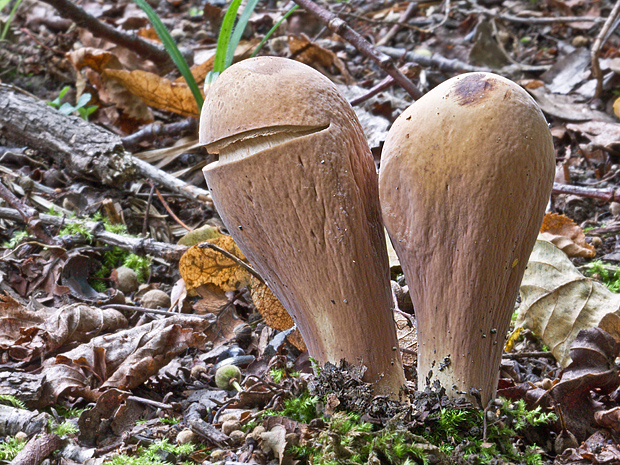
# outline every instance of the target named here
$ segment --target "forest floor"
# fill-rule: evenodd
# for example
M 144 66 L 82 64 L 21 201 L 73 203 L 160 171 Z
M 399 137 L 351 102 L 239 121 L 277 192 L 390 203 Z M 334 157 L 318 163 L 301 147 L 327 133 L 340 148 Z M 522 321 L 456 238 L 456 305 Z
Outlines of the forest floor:
M 526 273 L 501 364 L 498 398 L 483 410 L 447 398 L 437 382 L 425 387 L 416 377 L 415 312 L 396 256 L 390 253 L 399 343 L 410 389 L 410 403 L 400 404 L 372 394 L 360 368 L 344 364 L 316 367 L 282 305 L 247 267 L 221 255 L 220 249 L 245 259 L 224 229 L 205 184 L 201 168 L 216 159 L 198 144 L 199 106 L 159 40 L 145 13 L 133 2 L 0 0 L 0 419 L 0 464 L 276 464 L 549 463 L 620 464 L 620 371 L 616 361 L 620 344 L 620 161 L 620 5 L 606 0 L 456 0 L 405 2 L 351 0 L 320 2 L 328 16 L 319 17 L 302 8 L 294 11 L 265 43 L 258 55 L 289 57 L 310 65 L 331 79 L 355 108 L 379 169 L 383 142 L 392 123 L 415 99 L 449 78 L 465 72 L 494 72 L 515 81 L 536 100 L 551 127 L 557 164 L 552 199 Z M 151 5 L 177 43 L 200 87 L 214 64 L 215 50 L 227 5 L 225 1 L 152 0 Z M 259 2 L 235 51 L 235 61 L 247 58 L 265 35 L 295 4 L 272 0 Z M 372 46 L 354 45 L 325 26 L 329 15 L 336 15 Z M 221 366 L 239 366 L 240 391 L 215 376 Z M 409 86 L 386 74 L 385 55 L 408 78 Z

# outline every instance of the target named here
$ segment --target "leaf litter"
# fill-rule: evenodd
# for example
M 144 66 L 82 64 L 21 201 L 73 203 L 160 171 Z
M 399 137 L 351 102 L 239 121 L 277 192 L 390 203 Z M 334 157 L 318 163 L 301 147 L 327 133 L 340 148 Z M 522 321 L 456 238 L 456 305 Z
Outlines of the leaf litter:
M 420 382 L 409 407 L 366 396 L 359 374 L 343 365 L 328 366 L 311 383 L 314 394 L 323 399 L 315 406 L 305 395 L 312 367 L 293 322 L 267 287 L 229 260 L 211 250 L 171 244 L 186 232 L 170 211 L 193 230 L 208 222 L 221 226 L 211 207 L 170 196 L 155 201 L 146 180 L 129 177 L 127 184 L 103 187 L 84 174 L 88 170 L 69 170 L 39 150 L 22 150 L 7 133 L 1 133 L 0 161 L 4 180 L 25 204 L 34 205 L 43 216 L 50 207 L 66 215 L 103 215 L 95 221 L 118 219 L 134 234 L 150 232 L 153 238 L 169 243 L 168 253 L 154 253 L 148 279 L 126 293 L 120 292 L 116 271 L 123 264 L 117 260 L 99 279 L 103 289 L 91 294 L 94 274 L 112 247 L 99 236 L 94 240 L 78 233 L 63 239 L 62 250 L 28 235 L 18 240 L 24 221 L 1 216 L 0 239 L 16 241 L 16 248 L 2 247 L 0 314 L 0 394 L 20 397 L 29 409 L 51 409 L 26 418 L 12 410 L 4 434 L 43 432 L 47 417 L 60 424 L 59 407 L 77 410 L 79 434 L 68 441 L 77 448 L 91 447 L 90 457 L 77 463 L 105 463 L 111 450 L 139 456 L 138 442 L 160 436 L 175 442 L 182 431 L 189 431 L 203 450 L 190 455 L 193 463 L 225 461 L 290 463 L 292 451 L 315 446 L 315 460 L 349 462 L 359 446 L 366 463 L 400 463 L 416 457 L 398 441 L 405 440 L 436 460 L 483 464 L 480 452 L 468 455 L 466 441 L 453 448 L 453 459 L 412 432 L 416 426 L 439 428 L 445 411 L 467 411 L 443 398 L 440 386 Z M 542 232 L 550 242 L 539 239 L 523 281 L 517 326 L 522 333 L 510 341 L 515 349 L 503 359 L 500 391 L 514 407 L 519 400 L 560 412 L 566 428 L 551 424 L 543 435 L 533 427 L 520 431 L 513 445 L 538 444 L 547 463 L 613 463 L 618 460 L 617 340 L 620 335 L 618 296 L 576 269 L 597 254 L 611 260 L 619 247 L 614 233 L 584 233 L 584 227 L 614 228 L 612 207 L 603 200 L 588 200 L 568 188 L 616 189 L 618 168 L 617 75 L 618 37 L 612 34 L 600 50 L 604 95 L 595 95 L 596 81 L 590 70 L 595 37 L 612 4 L 562 3 L 479 5 L 476 10 L 463 3 L 433 5 L 379 4 L 332 5 L 358 32 L 393 45 L 400 61 L 414 45 L 419 61 L 410 77 L 426 91 L 466 65 L 492 68 L 523 84 L 539 103 L 551 123 L 562 171 L 551 206 L 552 215 Z M 19 11 L 14 22 L 30 32 L 14 28 L 0 51 L 0 79 L 52 101 L 67 82 L 75 84 L 65 98 L 72 103 L 88 91 L 99 108 L 90 120 L 126 137 L 154 119 L 163 126 L 174 125 L 178 115 L 199 115 L 190 90 L 178 74 L 162 72 L 164 64 L 141 58 L 140 52 L 94 36 L 87 25 L 76 28 L 46 3 Z M 321 31 L 323 24 L 300 10 L 269 40 L 265 53 L 297 57 L 344 85 L 362 102 L 357 108 L 377 156 L 387 127 L 410 101 L 401 89 L 387 85 L 369 98 L 366 92 L 385 76 L 340 37 Z M 210 3 L 200 7 L 163 1 L 157 12 L 166 16 L 176 39 L 201 59 L 191 72 L 199 83 L 213 67 L 211 45 L 217 37 L 222 8 Z M 213 157 L 198 153 L 194 134 L 169 132 L 139 140 L 139 147 L 157 153 L 157 162 L 189 184 L 203 182 L 197 159 Z M 141 11 L 131 4 L 121 6 L 82 4 L 112 26 L 158 42 Z M 395 313 L 409 381 L 415 383 L 415 317 Z M 241 41 L 234 59 L 246 58 L 282 11 L 255 11 L 247 41 Z M 214 367 L 225 362 L 241 365 L 245 390 L 236 396 L 213 387 Z M 139 306 L 145 293 L 155 288 L 172 295 L 170 308 L 147 309 Z M 327 415 L 301 421 L 263 413 L 307 411 L 309 406 Z M 584 442 L 564 450 L 550 445 L 567 430 Z M 486 412 L 502 421 L 515 420 L 498 404 Z M 406 288 L 392 256 L 395 292 Z M 248 431 L 228 430 L 226 414 Z M 223 248 L 244 260 L 226 235 Z M 352 422 L 342 408 L 362 414 L 361 423 Z M 362 428 L 365 421 L 377 425 L 371 436 Z M 142 254 L 134 241 L 119 244 Z M 458 442 L 456 429 L 444 442 Z M 188 459 L 177 450 L 176 461 Z M 561 16 L 579 17 L 564 23 Z M 185 134 L 185 144 L 173 144 Z

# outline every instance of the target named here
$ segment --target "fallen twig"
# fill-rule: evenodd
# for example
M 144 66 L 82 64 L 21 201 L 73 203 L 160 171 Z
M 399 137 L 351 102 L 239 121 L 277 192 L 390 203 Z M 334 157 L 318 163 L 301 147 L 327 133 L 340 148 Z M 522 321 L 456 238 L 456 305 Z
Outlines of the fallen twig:
M 169 72 L 175 67 L 169 55 L 164 48 L 148 42 L 137 35 L 133 34 L 126 34 L 100 21 L 69 0 L 42 0 L 46 3 L 54 7 L 61 16 L 71 20 L 79 26 L 88 30 L 94 35 L 127 48 L 135 52 L 142 57 L 152 61 L 158 65 L 162 72 Z
M 554 183 L 552 195 L 567 194 L 576 195 L 582 197 L 595 198 L 609 202 L 613 201 L 620 202 L 620 190 L 612 188 L 603 188 L 599 189 L 590 187 L 579 186 Z
M 591 52 L 591 61 L 592 73 L 596 80 L 597 84 L 596 83 L 595 97 L 598 98 L 601 96 L 603 87 L 603 74 L 600 68 L 599 58 L 601 50 L 604 44 L 613 31 L 612 29 L 612 25 L 617 25 L 616 20 L 620 14 L 620 0 L 617 0 L 615 5 L 593 44 Z
M 402 28 L 403 26 L 402 24 L 407 22 L 411 17 L 418 9 L 418 4 L 412 1 L 408 5 L 405 11 L 401 15 L 399 19 L 397 24 L 394 24 L 384 37 L 379 40 L 376 45 L 379 46 L 387 44 Z
M 68 224 L 81 224 L 91 233 L 96 240 L 109 244 L 142 256 L 147 254 L 152 256 L 161 257 L 167 260 L 178 261 L 188 248 L 187 246 L 166 243 L 155 241 L 151 239 L 123 236 L 106 231 L 101 223 L 89 221 L 81 221 L 45 214 L 39 214 L 39 221 L 44 224 L 48 224 L 58 226 L 62 226 Z M 16 221 L 25 222 L 20 213 L 15 209 L 0 207 L 0 218 L 10 219 Z
M 381 52 L 393 58 L 401 59 L 427 67 L 432 67 L 445 72 L 491 72 L 492 70 L 487 67 L 474 66 L 456 59 L 449 59 L 437 54 L 425 55 L 409 51 L 405 49 L 382 46 L 377 48 Z
M 378 65 L 411 95 L 413 99 L 419 99 L 422 95 L 421 91 L 396 67 L 389 56 L 379 51 L 374 47 L 359 34 L 347 25 L 345 21 L 341 19 L 337 16 L 310 0 L 295 0 L 296 3 L 311 13 L 329 28 L 333 32 L 339 35 L 349 42 L 359 51 Z

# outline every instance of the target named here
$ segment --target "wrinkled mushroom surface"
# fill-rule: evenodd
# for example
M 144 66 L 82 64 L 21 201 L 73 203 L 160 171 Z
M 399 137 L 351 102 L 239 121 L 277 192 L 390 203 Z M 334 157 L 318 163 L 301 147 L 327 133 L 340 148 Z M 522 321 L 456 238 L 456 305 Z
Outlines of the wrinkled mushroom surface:
M 378 184 L 373 160 L 361 127 L 351 107 L 328 79 L 308 66 L 284 58 L 262 57 L 243 61 L 226 70 L 210 89 L 201 115 L 200 139 L 210 152 L 219 152 L 219 160 L 205 167 L 204 173 L 219 214 L 239 247 L 257 269 L 296 322 L 311 355 L 321 363 L 343 359 L 367 366 L 366 381 L 378 382 L 375 391 L 397 397 L 405 382 L 394 326 L 388 264 L 378 197 Z
M 390 131 L 383 149 L 380 173 L 380 195 L 384 221 L 403 268 L 415 308 L 418 326 L 418 387 L 422 388 L 430 371 L 454 398 L 462 392 L 469 394 L 471 388 L 480 390 L 483 406 L 495 395 L 503 346 L 521 279 L 537 235 L 552 188 L 555 162 L 552 138 L 543 114 L 533 99 L 515 83 L 494 74 L 474 73 L 452 78 L 437 87 L 407 109 L 396 121 Z

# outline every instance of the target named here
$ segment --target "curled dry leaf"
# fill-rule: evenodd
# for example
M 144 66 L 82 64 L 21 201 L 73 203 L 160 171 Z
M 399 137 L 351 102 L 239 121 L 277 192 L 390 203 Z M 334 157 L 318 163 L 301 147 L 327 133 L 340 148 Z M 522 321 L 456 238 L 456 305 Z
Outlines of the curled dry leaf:
M 620 385 L 619 368 L 615 363 L 620 347 L 614 338 L 600 328 L 589 328 L 580 331 L 570 347 L 570 355 L 572 362 L 563 370 L 560 382 L 556 384 L 538 400 L 538 404 L 548 407 L 560 404 L 568 431 L 572 432 L 579 441 L 583 441 L 588 435 L 594 432 L 592 425 L 595 413 L 602 405 L 593 400 L 590 392 L 595 390 L 604 394 L 611 393 Z
M 106 73 L 107 70 L 123 70 L 123 66 L 117 56 L 111 52 L 87 47 L 71 52 L 66 55 L 75 68 L 79 71 L 85 67 L 89 67 L 101 76 L 101 80 L 95 79 L 91 79 L 92 83 L 96 86 L 99 94 L 99 98 L 105 103 L 113 103 L 130 117 L 140 122 L 148 122 L 153 121 L 153 116 L 151 112 L 142 100 L 137 96 L 133 94 L 120 83 L 116 80 L 109 77 Z
M 190 347 L 202 348 L 207 339 L 203 333 L 211 323 L 206 319 L 181 315 L 160 320 L 144 325 L 103 336 L 98 336 L 68 352 L 46 361 L 43 369 L 50 394 L 51 402 L 55 402 L 59 396 L 68 391 L 92 400 L 97 399 L 102 392 L 96 390 L 91 390 L 91 386 L 102 388 L 132 389 L 144 382 L 172 359 Z
M 565 368 L 570 362 L 569 347 L 581 329 L 596 327 L 607 313 L 619 313 L 620 305 L 620 295 L 612 293 L 602 284 L 581 274 L 574 266 L 565 253 L 549 242 L 539 237 L 533 250 L 520 287 L 522 301 L 519 310 L 516 326 L 529 328 L 548 346 L 556 359 Z
M 594 417 L 596 424 L 604 428 L 612 429 L 617 432 L 620 432 L 620 407 L 616 407 L 608 410 L 599 411 L 595 412 Z
M 87 342 L 99 334 L 111 332 L 126 327 L 128 323 L 125 317 L 115 309 L 102 309 L 80 304 L 72 304 L 59 309 L 42 323 L 22 329 L 21 335 L 9 350 L 10 357 L 16 360 L 28 361 L 43 354 L 54 351 L 71 342 Z
M 43 311 L 38 312 L 30 311 L 25 307 L 8 295 L 0 295 L 0 351 L 7 350 L 12 347 L 15 342 L 21 335 L 20 330 L 23 328 L 28 328 L 34 325 L 43 323 L 47 312 Z
M 199 112 L 197 104 L 189 87 L 185 82 L 181 83 L 176 83 L 152 73 L 140 70 L 136 70 L 131 72 L 124 70 L 107 69 L 102 73 L 106 78 L 113 79 L 121 84 L 133 94 L 140 98 L 143 102 L 152 107 L 186 116 L 199 117 Z
M 262 283 L 253 276 L 250 281 L 252 301 L 268 326 L 280 331 L 286 330 L 292 327 L 295 323 L 281 303 L 268 287 L 266 284 Z M 298 329 L 288 336 L 288 341 L 300 350 L 305 351 L 307 350 L 302 337 Z
M 224 291 L 233 291 L 249 285 L 250 275 L 247 270 L 219 252 L 208 248 L 201 248 L 193 245 L 181 258 L 179 264 L 180 273 L 186 284 L 188 290 L 194 289 L 204 284 L 211 284 Z M 230 236 L 222 236 L 205 241 L 216 245 L 234 255 L 245 262 L 247 260 Z
M 593 258 L 596 254 L 594 247 L 586 242 L 585 235 L 581 227 L 567 216 L 555 213 L 547 213 L 544 218 L 540 231 L 544 239 L 552 243 L 570 257 L 582 257 Z

